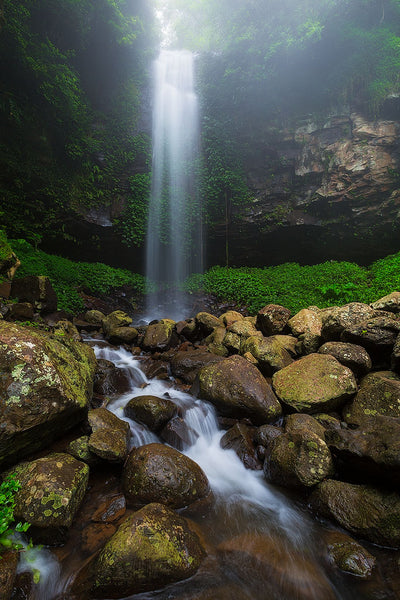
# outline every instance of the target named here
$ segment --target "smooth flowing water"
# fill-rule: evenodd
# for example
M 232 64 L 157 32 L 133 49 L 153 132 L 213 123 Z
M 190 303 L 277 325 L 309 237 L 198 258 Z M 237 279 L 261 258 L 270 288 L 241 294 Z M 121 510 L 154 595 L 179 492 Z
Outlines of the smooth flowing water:
M 201 211 L 198 186 L 199 152 L 199 106 L 194 87 L 194 55 L 187 51 L 162 50 L 154 66 L 154 80 L 152 186 L 149 208 L 146 255 L 146 274 L 149 279 L 161 285 L 161 291 L 150 296 L 150 303 L 147 309 L 152 318 L 162 317 L 181 318 L 185 315 L 185 299 L 178 287 L 190 273 L 202 271 L 202 260 L 203 252 Z M 171 290 L 167 295 L 164 288 L 169 284 Z
M 107 408 L 129 423 L 132 435 L 132 447 L 160 440 L 143 426 L 124 416 L 123 408 L 130 399 L 139 395 L 148 394 L 160 397 L 166 396 L 180 407 L 180 412 L 191 434 L 189 441 L 181 450 L 201 466 L 208 478 L 215 497 L 214 506 L 209 513 L 197 518 L 202 534 L 211 548 L 208 559 L 195 577 L 159 591 L 132 596 L 136 599 L 182 600 L 213 599 L 223 600 L 228 598 L 259 600 L 349 600 L 395 598 L 391 593 L 381 595 L 383 582 L 373 584 L 371 594 L 364 590 L 362 581 L 354 583 L 355 579 L 332 569 L 322 540 L 325 529 L 311 519 L 310 515 L 265 481 L 262 472 L 247 470 L 234 451 L 221 449 L 220 441 L 224 432 L 219 429 L 214 409 L 211 405 L 172 387 L 170 382 L 147 379 L 140 369 L 140 362 L 124 350 L 99 346 L 94 349 L 98 357 L 110 360 L 129 373 L 132 390 L 114 399 Z

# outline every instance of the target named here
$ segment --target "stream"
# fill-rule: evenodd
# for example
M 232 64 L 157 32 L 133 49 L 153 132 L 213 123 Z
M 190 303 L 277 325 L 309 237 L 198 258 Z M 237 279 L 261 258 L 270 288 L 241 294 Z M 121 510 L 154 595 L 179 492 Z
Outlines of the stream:
M 124 416 L 123 408 L 131 398 L 145 394 L 168 398 L 177 405 L 190 433 L 188 443 L 180 450 L 200 465 L 208 477 L 214 496 L 212 508 L 204 514 L 184 515 L 192 519 L 207 550 L 208 555 L 196 575 L 188 580 L 172 584 L 161 590 L 128 596 L 137 600 L 222 600 L 234 598 L 238 600 L 359 600 L 397 600 L 400 590 L 398 555 L 370 545 L 363 544 L 378 560 L 372 577 L 366 580 L 345 574 L 329 563 L 324 536 L 334 526 L 316 521 L 302 503 L 285 495 L 265 481 L 262 471 L 248 471 L 233 450 L 223 450 L 219 444 L 224 431 L 219 429 L 215 411 L 211 405 L 175 388 L 167 381 L 148 379 L 140 368 L 140 361 L 124 350 L 94 343 L 96 357 L 109 360 L 128 374 L 131 387 L 130 391 L 112 399 L 107 408 L 130 425 L 132 447 L 162 441 L 145 427 Z M 69 594 L 71 583 L 85 558 L 77 546 L 77 531 L 70 531 L 70 539 L 65 548 L 54 549 L 54 554 L 45 549 L 27 557 L 20 569 L 43 569 L 44 562 L 47 568 L 36 591 L 35 600 L 82 600 L 77 596 Z M 90 489 L 87 509 L 81 508 L 81 521 L 109 494 L 118 491 L 118 479 L 106 473 L 101 481 Z M 25 596 L 14 595 L 13 600 L 19 600 Z

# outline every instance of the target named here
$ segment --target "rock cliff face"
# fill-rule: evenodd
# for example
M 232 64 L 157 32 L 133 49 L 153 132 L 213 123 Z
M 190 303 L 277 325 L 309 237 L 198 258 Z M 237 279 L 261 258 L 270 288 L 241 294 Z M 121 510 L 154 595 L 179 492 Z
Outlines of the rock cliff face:
M 313 117 L 297 123 L 292 129 L 276 128 L 259 134 L 259 144 L 254 145 L 246 169 L 248 184 L 254 195 L 252 201 L 246 205 L 232 207 L 232 222 L 229 234 L 229 249 L 231 264 L 269 264 L 292 260 L 302 262 L 316 262 L 329 259 L 347 259 L 365 263 L 385 254 L 398 250 L 398 232 L 400 220 L 400 148 L 399 139 L 400 123 L 393 119 L 393 112 L 375 121 L 369 120 L 359 113 L 348 111 L 318 120 Z M 225 244 L 225 228 L 214 232 L 211 252 L 220 257 Z

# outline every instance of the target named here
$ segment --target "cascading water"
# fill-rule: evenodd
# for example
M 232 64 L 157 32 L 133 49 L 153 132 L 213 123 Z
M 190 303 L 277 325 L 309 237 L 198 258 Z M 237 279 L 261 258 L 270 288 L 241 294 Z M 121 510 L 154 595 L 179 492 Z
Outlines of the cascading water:
M 190 273 L 202 271 L 202 235 L 201 212 L 196 174 L 198 169 L 199 119 L 198 99 L 194 90 L 194 58 L 191 52 L 162 50 L 154 66 L 153 150 L 152 171 L 152 187 L 149 208 L 146 257 L 146 274 L 149 279 L 164 288 L 157 293 L 149 295 L 148 315 L 152 318 L 161 317 L 180 318 L 185 317 L 185 297 L 178 287 Z M 172 289 L 166 294 L 165 285 L 169 285 Z

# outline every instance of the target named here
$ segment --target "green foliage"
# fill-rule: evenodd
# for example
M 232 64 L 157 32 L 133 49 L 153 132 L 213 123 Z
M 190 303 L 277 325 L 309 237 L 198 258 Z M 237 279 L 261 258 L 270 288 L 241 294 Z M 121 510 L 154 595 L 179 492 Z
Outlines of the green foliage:
M 95 4 L 89 0 L 23 0 L 17 3 L 10 0 L 4 0 L 4 23 L 0 33 L 0 53 L 7 57 L 0 74 L 0 165 L 3 177 L 0 182 L 0 207 L 4 213 L 4 223 L 10 236 L 28 238 L 35 243 L 35 236 L 55 237 L 60 235 L 68 239 L 73 235 L 73 218 L 98 204 L 109 205 L 125 194 L 122 175 L 131 172 L 139 158 L 136 127 L 139 112 L 141 91 L 147 75 L 148 53 L 155 41 L 151 32 L 153 17 L 144 0 L 98 0 Z
M 246 306 L 252 315 L 265 305 L 271 303 L 283 305 L 294 313 L 305 307 L 315 305 L 321 308 L 333 305 L 340 305 L 355 301 L 369 303 L 396 290 L 400 291 L 400 252 L 373 263 L 369 268 L 361 267 L 353 263 L 332 261 L 310 266 L 301 266 L 296 263 L 288 263 L 281 265 L 263 268 L 230 268 L 214 266 L 202 276 L 194 275 L 186 283 L 186 290 L 191 291 L 202 289 L 206 292 L 215 294 L 222 300 Z
M 84 305 L 79 290 L 95 294 L 106 294 L 125 285 L 132 287 L 138 294 L 145 292 L 145 280 L 143 276 L 131 272 L 127 270 L 114 268 L 101 263 L 75 262 L 66 258 L 48 254 L 38 250 L 34 250 L 30 244 L 24 240 L 13 240 L 12 245 L 22 264 L 17 273 L 16 277 L 22 277 L 28 275 L 44 275 L 49 277 L 58 297 L 58 307 L 72 313 L 77 313 L 83 311 Z
M 119 218 L 114 220 L 117 230 L 121 233 L 121 237 L 124 244 L 128 246 L 140 246 L 144 239 L 146 231 L 146 224 L 148 208 L 148 202 L 150 194 L 151 184 L 150 174 L 146 173 L 140 173 L 129 177 L 130 193 L 123 212 Z
M 3 549 L 16 548 L 20 547 L 11 539 L 15 532 L 26 532 L 30 525 L 29 523 L 20 523 L 14 524 L 15 493 L 21 488 L 20 484 L 15 478 L 15 474 L 9 474 L 3 481 L 0 486 L 0 555 L 2 550 Z

